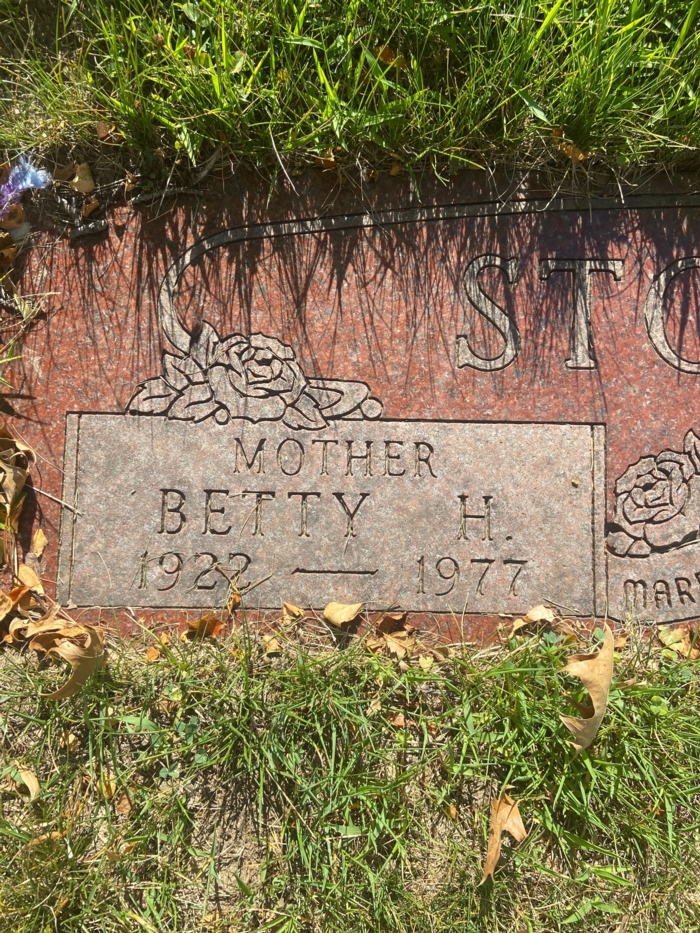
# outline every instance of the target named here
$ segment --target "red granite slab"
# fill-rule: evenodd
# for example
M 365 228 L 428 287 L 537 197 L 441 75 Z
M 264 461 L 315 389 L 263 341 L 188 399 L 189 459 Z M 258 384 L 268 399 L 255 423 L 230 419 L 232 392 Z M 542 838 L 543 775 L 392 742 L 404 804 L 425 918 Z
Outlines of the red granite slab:
M 12 427 L 41 455 L 34 486 L 60 500 L 66 412 L 124 412 L 137 384 L 161 374 L 161 352 L 171 350 L 158 317 L 158 295 L 167 269 L 195 243 L 234 227 L 236 232 L 209 242 L 184 270 L 173 309 L 189 330 L 208 320 L 222 334 L 265 332 L 292 347 L 307 377 L 364 381 L 384 404 L 383 418 L 605 425 L 608 539 L 608 598 L 612 617 L 623 616 L 625 588 L 640 617 L 663 621 L 700 615 L 700 543 L 693 547 L 700 523 L 700 455 L 689 430 L 699 436 L 700 286 L 700 199 L 694 195 L 663 194 L 585 204 L 558 200 L 479 201 L 485 192 L 446 189 L 419 205 L 409 190 L 377 193 L 371 205 L 343 192 L 336 203 L 323 203 L 331 182 L 311 180 L 307 199 L 279 195 L 266 205 L 267 189 L 227 187 L 171 206 L 120 206 L 111 211 L 107 236 L 71 241 L 47 218 L 35 220 L 35 242 L 24 263 L 21 287 L 28 294 L 46 293 L 47 314 L 30 332 L 4 406 Z M 46 574 L 56 575 L 59 505 L 40 493 L 29 503 L 50 537 Z M 465 618 L 465 633 L 492 628 L 497 616 Z M 587 345 L 584 299 L 590 314 Z

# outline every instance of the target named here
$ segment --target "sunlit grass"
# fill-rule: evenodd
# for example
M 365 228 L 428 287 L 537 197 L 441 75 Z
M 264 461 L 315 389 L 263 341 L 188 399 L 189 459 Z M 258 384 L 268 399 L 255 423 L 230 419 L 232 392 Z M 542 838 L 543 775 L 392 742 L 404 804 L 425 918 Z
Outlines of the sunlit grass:
M 271 656 L 244 629 L 224 641 L 169 645 L 156 662 L 145 661 L 146 641 L 112 643 L 109 666 L 75 697 L 57 704 L 39 698 L 57 678 L 10 648 L 1 657 L 0 726 L 3 753 L 0 831 L 0 930 L 15 933 L 154 930 L 398 931 L 691 930 L 700 924 L 697 818 L 700 764 L 700 727 L 697 720 L 698 668 L 633 638 L 617 662 L 608 712 L 592 749 L 576 758 L 557 714 L 570 711 L 560 670 L 568 649 L 552 634 L 479 653 L 467 647 L 425 671 L 414 657 L 403 664 L 372 655 L 358 642 L 342 650 L 312 634 L 284 641 L 282 653 Z M 485 850 L 490 800 L 507 786 L 518 802 L 530 836 L 519 848 L 505 843 L 495 882 L 478 887 Z M 31 804 L 13 781 L 19 767 L 32 769 L 41 781 L 42 795 Z
M 614 0 L 496 3 L 492 0 L 464 6 L 438 0 L 369 2 L 330 0 L 203 0 L 171 4 L 153 0 L 77 0 L 73 2 L 0 0 L 5 22 L 0 63 L 4 104 L 0 125 L 0 144 L 9 153 L 76 145 L 96 149 L 95 121 L 107 121 L 123 141 L 107 145 L 114 159 L 135 160 L 152 172 L 178 155 L 197 164 L 220 142 L 233 154 L 274 168 L 280 159 L 293 168 L 330 149 L 341 165 L 428 164 L 441 174 L 461 166 L 506 163 L 528 168 L 544 162 L 570 171 L 573 162 L 562 149 L 588 156 L 575 166 L 603 165 L 619 175 L 658 162 L 671 167 L 697 167 L 700 141 L 700 6 L 697 0 Z

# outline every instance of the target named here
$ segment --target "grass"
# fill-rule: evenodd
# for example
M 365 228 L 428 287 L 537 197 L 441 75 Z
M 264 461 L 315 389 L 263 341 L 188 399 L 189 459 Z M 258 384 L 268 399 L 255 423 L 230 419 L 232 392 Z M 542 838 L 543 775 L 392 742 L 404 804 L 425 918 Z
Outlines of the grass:
M 326 166 L 369 171 L 399 163 L 411 167 L 430 166 L 441 176 L 463 166 L 507 165 L 525 169 L 544 164 L 566 171 L 595 167 L 621 177 L 654 166 L 697 169 L 700 143 L 700 2 L 696 0 L 521 0 L 507 4 L 488 0 L 469 5 L 433 0 L 194 0 L 178 3 L 143 0 L 0 0 L 4 28 L 0 37 L 0 75 L 3 103 L 0 115 L 0 145 L 10 157 L 24 150 L 64 159 L 67 152 L 138 169 L 153 182 L 201 163 L 219 143 L 231 157 L 294 173 L 321 156 Z M 98 120 L 114 131 L 100 144 L 95 129 Z
M 698 824 L 700 746 L 698 666 L 653 647 L 634 630 L 617 660 L 610 706 L 593 748 L 575 758 L 557 714 L 570 711 L 560 668 L 569 649 L 552 633 L 481 651 L 462 646 L 424 671 L 416 655 L 400 663 L 369 653 L 360 639 L 340 649 L 305 622 L 294 636 L 280 637 L 281 651 L 268 654 L 243 623 L 228 639 L 168 644 L 155 662 L 144 659 L 152 634 L 127 644 L 113 637 L 109 663 L 75 698 L 52 704 L 40 697 L 60 675 L 9 649 L 0 658 L 0 729 L 3 757 L 0 826 L 0 930 L 15 933 L 146 931 L 382 931 L 686 931 L 700 927 Z M 507 787 L 518 802 L 530 836 L 518 848 L 505 843 L 495 880 L 478 887 L 487 838 L 489 801 Z M 18 767 L 34 770 L 42 792 L 32 803 L 20 793 Z

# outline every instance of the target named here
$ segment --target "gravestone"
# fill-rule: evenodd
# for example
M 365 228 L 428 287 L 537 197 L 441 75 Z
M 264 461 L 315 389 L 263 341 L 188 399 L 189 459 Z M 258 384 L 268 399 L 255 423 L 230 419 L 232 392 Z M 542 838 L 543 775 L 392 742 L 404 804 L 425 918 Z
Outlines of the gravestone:
M 579 203 L 565 200 L 474 201 L 335 213 L 309 219 L 265 221 L 235 222 L 235 197 L 161 215 L 118 209 L 108 238 L 76 246 L 47 238 L 27 259 L 25 292 L 51 292 L 49 318 L 30 334 L 13 407 L 18 430 L 48 459 L 36 484 L 63 504 L 56 582 L 57 599 L 76 606 L 172 613 L 222 605 L 233 583 L 251 610 L 278 609 L 282 601 L 318 608 L 331 600 L 402 607 L 445 625 L 484 624 L 547 600 L 578 616 L 670 621 L 700 616 L 700 418 L 697 407 L 700 366 L 700 231 L 699 196 L 670 194 Z M 47 523 L 57 520 L 52 501 L 38 496 Z

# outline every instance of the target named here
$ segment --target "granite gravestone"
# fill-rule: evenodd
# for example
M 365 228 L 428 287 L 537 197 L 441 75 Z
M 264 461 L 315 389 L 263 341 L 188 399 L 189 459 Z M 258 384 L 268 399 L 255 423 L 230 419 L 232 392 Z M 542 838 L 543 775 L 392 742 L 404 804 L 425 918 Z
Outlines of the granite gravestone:
M 577 615 L 673 621 L 700 615 L 700 419 L 694 414 L 700 371 L 700 236 L 692 219 L 695 200 L 646 197 L 627 203 L 521 202 L 451 205 L 244 226 L 215 231 L 171 259 L 160 241 L 150 254 L 149 281 L 163 281 L 157 298 L 139 289 L 144 248 L 136 222 L 117 255 L 109 244 L 95 244 L 88 259 L 76 252 L 33 258 L 34 274 L 61 275 L 65 305 L 79 300 L 69 287 L 87 263 L 94 281 L 79 288 L 87 308 L 35 333 L 24 368 L 29 383 L 52 354 L 50 379 L 62 381 L 57 404 L 66 415 L 58 599 L 82 606 L 190 609 L 220 605 L 233 581 L 251 608 L 278 608 L 282 600 L 316 608 L 333 599 L 456 617 L 521 612 L 546 598 Z M 65 357 L 72 341 L 82 356 L 77 370 Z M 38 419 L 46 432 L 50 414 L 44 406 Z M 42 432 L 27 432 L 39 447 Z

